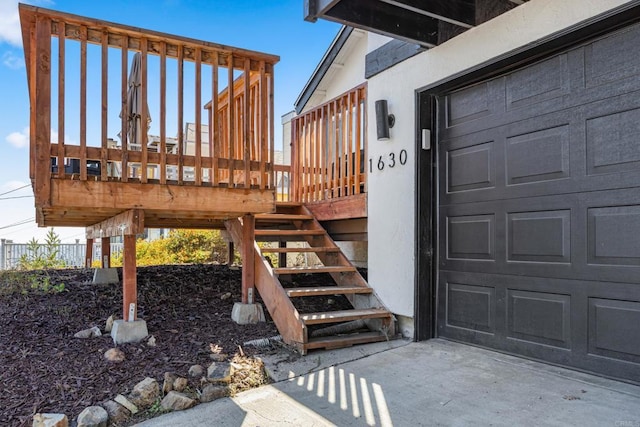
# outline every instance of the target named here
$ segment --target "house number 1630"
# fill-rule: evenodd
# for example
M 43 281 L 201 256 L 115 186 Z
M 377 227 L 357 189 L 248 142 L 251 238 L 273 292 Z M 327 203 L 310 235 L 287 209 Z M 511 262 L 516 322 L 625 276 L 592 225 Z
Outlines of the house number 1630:
M 397 156 L 393 151 L 386 156 L 382 155 L 378 158 L 376 163 L 371 157 L 369 160 L 369 172 L 373 174 L 374 167 L 377 167 L 377 171 L 383 171 L 386 167 L 393 168 L 399 165 L 404 166 L 407 162 L 407 157 L 408 155 L 406 150 L 402 149 Z

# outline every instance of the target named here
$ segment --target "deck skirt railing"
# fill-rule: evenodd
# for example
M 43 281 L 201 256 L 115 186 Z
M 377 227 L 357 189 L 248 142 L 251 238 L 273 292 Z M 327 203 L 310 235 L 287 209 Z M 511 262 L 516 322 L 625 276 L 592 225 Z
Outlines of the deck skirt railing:
M 274 189 L 276 185 L 273 157 L 274 124 L 273 119 L 274 66 L 279 58 L 275 56 L 97 20 L 20 4 L 20 11 L 31 102 L 30 141 L 30 173 L 36 197 L 36 206 L 45 207 L 50 204 L 50 178 L 205 186 Z
M 367 146 L 366 129 L 366 84 L 363 84 L 317 107 L 294 118 L 292 122 L 292 200 L 304 203 L 318 202 L 351 196 L 366 192 L 367 174 L 365 163 Z

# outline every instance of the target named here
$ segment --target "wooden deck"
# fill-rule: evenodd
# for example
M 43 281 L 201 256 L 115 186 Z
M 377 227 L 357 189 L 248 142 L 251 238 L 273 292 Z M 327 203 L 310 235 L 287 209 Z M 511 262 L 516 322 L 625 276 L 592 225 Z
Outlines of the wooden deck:
M 144 210 L 145 227 L 180 228 L 220 228 L 224 219 L 250 214 L 274 212 L 276 199 L 276 170 L 274 163 L 273 71 L 277 56 L 122 25 L 20 4 L 20 12 L 31 106 L 30 141 L 30 175 L 34 189 L 37 221 L 40 226 L 90 226 L 132 209 Z M 187 122 L 195 131 L 191 140 L 186 137 Z M 71 71 L 78 72 L 77 81 L 66 81 Z M 50 138 L 56 132 L 60 136 L 56 142 Z M 158 134 L 152 143 L 151 132 Z

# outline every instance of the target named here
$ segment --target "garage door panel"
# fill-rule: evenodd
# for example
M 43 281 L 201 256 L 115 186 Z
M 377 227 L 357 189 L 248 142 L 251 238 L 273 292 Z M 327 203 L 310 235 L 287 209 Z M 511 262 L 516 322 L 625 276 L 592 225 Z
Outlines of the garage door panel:
M 507 76 L 504 81 L 506 94 L 506 109 L 511 110 L 515 108 L 527 107 L 539 102 L 553 100 L 568 94 L 570 90 L 569 84 L 570 80 L 569 67 L 566 54 L 554 57 L 536 64 L 522 71 L 517 71 Z M 563 103 L 560 99 L 558 102 Z
M 633 205 L 629 206 L 617 206 L 594 208 L 588 209 L 588 263 L 594 265 L 604 264 L 611 265 L 640 266 L 640 205 Z
M 490 141 L 468 147 L 447 150 L 446 172 L 447 192 L 456 192 L 490 188 L 494 188 L 496 184 L 495 179 L 494 154 L 493 151 L 494 141 Z
M 494 287 L 447 282 L 446 287 L 447 308 L 446 317 L 446 322 L 448 326 L 479 332 L 492 334 L 495 333 L 496 299 Z
M 507 289 L 507 333 L 508 337 L 530 342 L 565 348 L 571 348 L 571 296 L 566 294 L 525 291 L 514 289 Z
M 446 240 L 447 246 L 447 259 L 474 260 L 495 260 L 496 255 L 495 244 L 495 215 L 463 215 L 459 216 L 447 216 L 447 236 Z
M 607 174 L 619 172 L 636 171 L 640 169 L 640 107 L 592 118 L 586 120 L 587 171 L 589 175 Z
M 586 86 L 591 87 L 613 82 L 618 82 L 623 79 L 636 76 L 640 74 L 640 57 L 636 54 L 632 54 L 638 49 L 638 40 L 640 40 L 640 27 L 636 26 L 632 26 L 613 35 L 603 38 L 592 43 L 585 47 L 585 66 Z
M 640 302 L 615 300 L 598 298 L 589 298 L 589 341 L 588 346 L 589 354 L 628 361 L 640 365 L 640 327 Z
M 506 255 L 507 261 L 516 261 L 552 263 L 560 263 L 569 264 L 571 260 L 571 213 L 569 209 L 562 210 L 523 212 L 507 213 L 507 248 Z
M 446 115 L 444 116 L 443 127 L 449 128 L 495 115 L 504 111 L 504 102 L 500 100 L 504 98 L 504 94 L 502 88 L 502 83 L 498 81 L 490 81 L 469 87 L 451 94 L 444 99 L 444 103 L 446 111 Z

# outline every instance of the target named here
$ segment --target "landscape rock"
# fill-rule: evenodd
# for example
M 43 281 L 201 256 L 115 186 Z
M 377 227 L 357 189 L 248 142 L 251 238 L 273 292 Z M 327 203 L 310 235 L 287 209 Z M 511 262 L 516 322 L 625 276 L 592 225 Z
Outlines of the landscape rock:
M 67 416 L 63 414 L 43 413 L 39 413 L 34 415 L 33 420 L 33 427 L 68 427 L 69 424 Z
M 174 411 L 183 410 L 187 409 L 195 405 L 196 401 L 181 393 L 174 391 L 170 391 L 164 398 L 161 403 L 162 408 L 166 410 L 170 410 Z
M 139 410 L 137 406 L 130 401 L 124 396 L 120 394 L 118 394 L 114 399 L 114 401 L 126 408 L 130 413 L 135 415 L 135 414 L 139 412 Z
M 155 347 L 156 345 L 156 339 L 153 335 L 149 337 L 147 341 L 147 346 L 151 347 Z
M 105 326 L 105 332 L 110 333 L 113 327 L 113 324 L 115 319 L 115 315 L 112 314 L 107 318 Z
M 213 362 L 209 367 L 207 371 L 207 379 L 212 382 L 230 382 L 232 373 L 232 369 L 230 364 L 226 362 Z
M 225 300 L 231 298 L 232 294 L 229 292 L 227 292 L 220 296 L 221 301 L 222 300 Z
M 125 355 L 123 351 L 117 348 L 111 348 L 104 353 L 104 357 L 109 361 L 114 363 L 118 363 L 124 361 L 125 359 Z
M 89 328 L 78 332 L 73 336 L 76 338 L 86 339 L 101 336 L 102 334 L 99 327 L 95 326 L 91 328 Z
M 228 356 L 227 354 L 219 353 L 212 353 L 214 354 L 210 354 L 210 357 L 213 361 L 218 362 L 223 362 L 227 360 Z
M 137 406 L 145 408 L 151 406 L 159 396 L 160 392 L 160 388 L 158 383 L 155 379 L 147 377 L 142 381 L 136 384 L 129 396 L 129 400 Z
M 116 424 L 122 423 L 130 417 L 131 413 L 124 407 L 113 400 L 109 400 L 102 403 L 103 408 L 105 409 L 108 414 L 110 422 Z
M 210 385 L 205 386 L 202 392 L 200 397 L 200 401 L 204 403 L 206 402 L 210 402 L 217 399 L 228 396 L 229 392 L 228 387 L 224 385 L 208 384 Z
M 108 422 L 109 416 L 106 410 L 99 406 L 91 406 L 84 409 L 79 415 L 77 419 L 77 427 L 106 427 Z
M 174 382 L 178 377 L 175 373 L 167 372 L 165 372 L 164 376 L 164 380 L 162 389 L 162 393 L 165 395 L 172 391 Z
M 204 373 L 204 368 L 200 365 L 194 365 L 192 366 L 191 366 L 188 372 L 188 375 L 193 378 L 201 377 Z
M 173 385 L 173 390 L 180 392 L 184 391 L 185 389 L 188 385 L 188 381 L 187 379 L 182 377 L 179 377 L 174 380 Z

